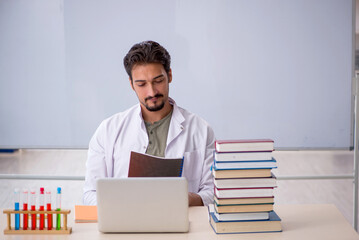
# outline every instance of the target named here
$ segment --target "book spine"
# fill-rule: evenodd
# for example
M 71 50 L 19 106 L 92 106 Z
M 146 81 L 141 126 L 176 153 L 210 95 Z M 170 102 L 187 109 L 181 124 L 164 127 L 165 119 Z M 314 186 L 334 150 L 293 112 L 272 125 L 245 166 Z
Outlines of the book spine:
M 277 167 L 278 166 L 270 167 L 252 167 L 254 168 L 247 167 L 243 167 L 227 168 L 218 168 L 215 164 L 213 168 L 215 171 L 230 170 L 251 170 L 266 169 L 276 169 Z
M 216 140 L 215 143 L 222 144 L 240 143 L 268 143 L 266 142 L 270 143 L 274 143 L 274 140 L 270 139 L 239 139 L 237 140 Z
M 276 150 L 273 149 L 271 150 L 261 150 L 245 151 L 219 151 L 215 150 L 216 153 L 223 154 L 238 153 L 260 153 L 269 152 L 271 153 Z
M 217 161 L 215 158 L 214 161 L 216 163 L 229 163 L 233 164 L 237 163 L 242 164 L 249 163 L 253 164 L 252 163 L 260 162 L 264 163 L 262 162 L 277 162 L 275 158 L 273 156 L 271 160 L 256 160 L 246 161 L 248 160 L 242 161 Z
M 241 190 L 256 189 L 273 189 L 276 187 L 245 187 L 241 188 L 215 188 L 220 191 L 236 190 Z
M 237 199 L 256 199 L 269 198 L 273 198 L 274 200 L 274 196 L 266 196 L 250 197 L 229 197 L 231 198 L 225 197 L 218 197 L 216 193 L 214 193 L 214 196 L 219 200 Z
M 182 176 L 184 161 L 184 157 L 183 155 L 180 169 L 179 176 L 180 178 Z

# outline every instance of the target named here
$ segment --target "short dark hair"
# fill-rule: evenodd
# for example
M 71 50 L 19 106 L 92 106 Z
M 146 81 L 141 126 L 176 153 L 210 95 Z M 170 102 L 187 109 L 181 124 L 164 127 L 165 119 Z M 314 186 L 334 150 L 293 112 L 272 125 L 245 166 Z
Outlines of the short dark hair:
M 154 41 L 144 41 L 134 45 L 129 51 L 123 60 L 125 69 L 131 80 L 132 80 L 132 69 L 136 64 L 157 63 L 162 64 L 167 74 L 169 73 L 170 69 L 171 58 L 167 50 L 158 43 Z

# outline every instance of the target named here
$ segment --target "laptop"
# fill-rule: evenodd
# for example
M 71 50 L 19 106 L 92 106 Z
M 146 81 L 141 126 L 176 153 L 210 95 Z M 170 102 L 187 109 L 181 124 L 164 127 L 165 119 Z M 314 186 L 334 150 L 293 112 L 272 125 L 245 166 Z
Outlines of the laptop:
M 98 220 L 98 230 L 104 233 L 127 232 L 188 232 L 189 228 L 188 211 L 188 187 L 187 180 L 182 177 L 158 178 L 110 178 L 97 180 L 97 198 Z

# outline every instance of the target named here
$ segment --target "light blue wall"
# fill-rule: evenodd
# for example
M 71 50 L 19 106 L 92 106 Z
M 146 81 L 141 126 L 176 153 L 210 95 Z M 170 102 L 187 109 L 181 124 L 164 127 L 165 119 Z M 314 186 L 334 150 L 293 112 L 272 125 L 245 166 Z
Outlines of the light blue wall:
M 141 1 L 108 0 L 102 1 L 66 0 L 40 1 L 0 0 L 0 147 L 86 147 L 93 133 L 102 120 L 137 103 L 137 99 L 128 82 L 128 78 L 122 64 L 122 59 L 133 44 L 145 40 L 155 40 L 167 48 L 172 57 L 173 81 L 170 86 L 170 95 L 181 106 L 201 116 L 211 124 L 218 139 L 257 138 L 273 138 L 277 148 L 343 148 L 350 147 L 352 50 L 352 0 L 275 0 L 271 1 L 259 0 L 211 0 L 201 1 L 179 0 L 169 1 L 161 0 Z

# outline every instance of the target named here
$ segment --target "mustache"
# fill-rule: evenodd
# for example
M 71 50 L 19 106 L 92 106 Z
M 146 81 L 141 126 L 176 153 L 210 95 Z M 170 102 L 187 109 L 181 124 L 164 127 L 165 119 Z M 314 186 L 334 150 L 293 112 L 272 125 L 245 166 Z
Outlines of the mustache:
M 150 96 L 146 98 L 145 97 L 145 101 L 149 100 L 153 98 L 157 98 L 162 97 L 164 96 L 161 94 L 157 94 L 154 96 Z

